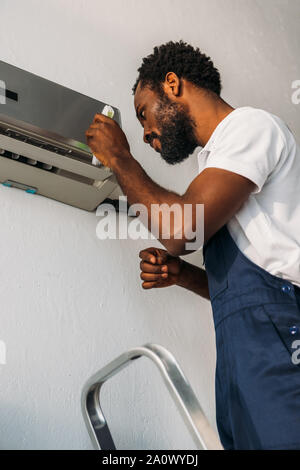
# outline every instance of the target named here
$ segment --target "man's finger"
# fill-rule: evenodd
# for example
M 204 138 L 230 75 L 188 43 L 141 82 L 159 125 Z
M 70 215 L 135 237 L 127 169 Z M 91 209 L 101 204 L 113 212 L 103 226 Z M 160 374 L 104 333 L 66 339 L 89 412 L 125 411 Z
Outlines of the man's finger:
M 145 281 L 156 281 L 158 282 L 163 280 L 167 278 L 168 276 L 168 274 L 166 273 L 162 273 L 158 274 L 142 272 L 140 275 L 140 278 Z
M 95 130 L 91 129 L 88 129 L 85 133 L 86 137 L 94 137 L 95 135 Z
M 106 122 L 112 121 L 110 120 L 112 119 L 100 113 L 96 113 L 94 117 L 93 123 L 97 123 Z
M 155 264 L 156 262 L 156 257 L 147 249 L 148 250 L 144 250 L 140 251 L 139 256 L 141 259 L 150 263 Z
M 140 263 L 140 268 L 143 272 L 150 273 L 158 273 L 167 272 L 167 270 L 168 270 L 166 265 L 163 266 L 159 265 L 154 265 L 143 260 Z
M 142 285 L 143 289 L 150 289 L 154 287 L 157 287 L 157 283 L 155 282 L 143 282 Z
M 168 256 L 167 252 L 163 252 L 157 249 L 156 250 L 156 257 L 157 263 L 161 265 L 162 264 L 166 263 L 167 261 Z
M 93 135 L 97 133 L 97 131 L 101 131 L 101 127 L 100 129 L 99 124 L 93 124 L 86 130 L 85 134 L 93 134 Z

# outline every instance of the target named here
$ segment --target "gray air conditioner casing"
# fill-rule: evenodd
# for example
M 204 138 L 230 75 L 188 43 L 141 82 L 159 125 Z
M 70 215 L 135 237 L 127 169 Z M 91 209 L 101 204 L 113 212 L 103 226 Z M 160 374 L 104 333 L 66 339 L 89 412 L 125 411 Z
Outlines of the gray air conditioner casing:
M 102 165 L 98 167 L 92 164 L 92 152 L 86 144 L 85 133 L 96 113 L 101 113 L 106 103 L 101 102 L 6 63 L 0 60 L 0 182 L 7 186 L 17 187 L 31 193 L 36 193 L 79 208 L 92 211 L 117 188 L 117 180 L 110 170 Z M 121 125 L 119 110 L 113 107 L 115 120 Z

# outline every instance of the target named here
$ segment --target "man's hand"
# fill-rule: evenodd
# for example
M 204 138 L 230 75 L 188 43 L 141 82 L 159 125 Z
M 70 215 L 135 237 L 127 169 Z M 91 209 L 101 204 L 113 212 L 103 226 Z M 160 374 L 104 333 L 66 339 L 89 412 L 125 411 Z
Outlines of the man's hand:
M 162 249 L 154 248 L 148 248 L 140 252 L 139 255 L 142 260 L 140 263 L 141 273 L 140 277 L 144 281 L 141 286 L 146 289 L 166 287 L 177 284 L 181 270 L 182 262 L 180 258 L 171 256 L 168 252 Z
M 131 157 L 129 144 L 124 133 L 116 121 L 108 117 L 101 114 L 96 114 L 92 123 L 86 133 L 87 143 L 93 153 L 102 164 L 112 169 L 116 160 L 121 158 L 125 159 Z

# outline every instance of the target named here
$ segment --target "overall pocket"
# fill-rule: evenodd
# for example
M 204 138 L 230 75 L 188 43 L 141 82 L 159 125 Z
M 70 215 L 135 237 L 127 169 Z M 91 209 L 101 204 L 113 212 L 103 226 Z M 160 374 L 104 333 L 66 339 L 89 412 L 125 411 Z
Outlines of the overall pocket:
M 300 311 L 297 304 L 290 303 L 288 304 L 271 304 L 263 305 L 264 311 L 276 331 L 279 338 L 291 357 L 291 361 L 296 365 L 300 365 L 295 363 L 295 355 L 296 350 L 300 345 Z

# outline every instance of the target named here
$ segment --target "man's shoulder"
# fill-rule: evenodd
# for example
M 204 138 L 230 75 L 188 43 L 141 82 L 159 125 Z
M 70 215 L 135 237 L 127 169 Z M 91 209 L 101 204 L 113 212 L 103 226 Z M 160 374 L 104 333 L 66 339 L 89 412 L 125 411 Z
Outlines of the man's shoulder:
M 248 106 L 240 107 L 236 108 L 228 115 L 229 119 L 227 120 L 228 124 L 230 123 L 235 124 L 240 123 L 251 124 L 256 126 L 262 123 L 271 126 L 280 124 L 284 125 L 284 121 L 278 116 L 264 109 Z M 223 123 L 226 124 L 226 117 Z
M 281 140 L 285 141 L 289 138 L 294 138 L 286 123 L 278 116 L 264 109 L 248 106 L 235 108 L 224 120 L 220 128 L 215 137 L 221 140 L 227 134 L 229 138 L 231 134 L 233 138 L 237 138 L 241 136 L 244 139 L 253 137 L 253 138 L 266 136 L 270 136 L 270 138 L 280 137 Z

